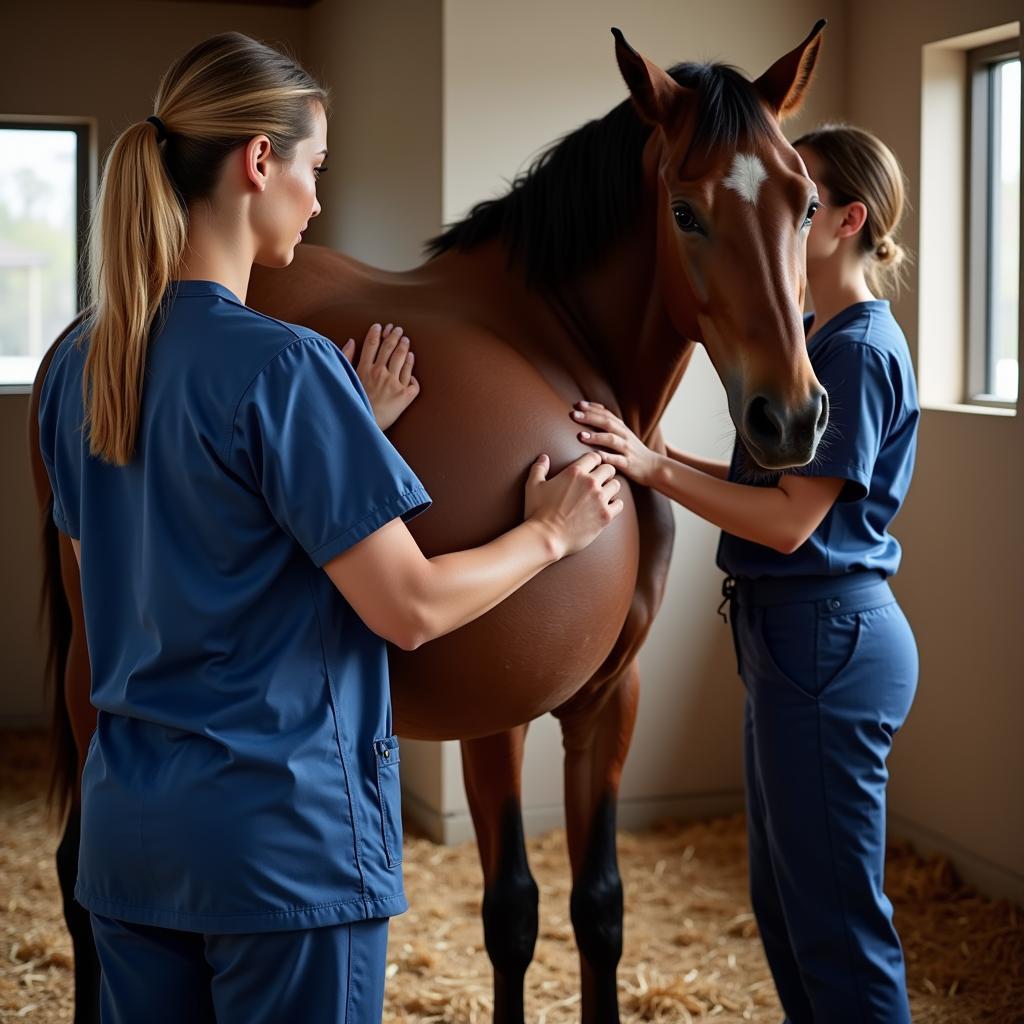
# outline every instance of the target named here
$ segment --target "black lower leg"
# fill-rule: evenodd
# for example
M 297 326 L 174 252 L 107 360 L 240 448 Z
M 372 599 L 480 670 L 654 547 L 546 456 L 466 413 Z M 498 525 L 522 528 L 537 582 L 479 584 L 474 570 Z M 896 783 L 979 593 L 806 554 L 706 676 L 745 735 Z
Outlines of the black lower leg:
M 616 829 L 614 797 L 609 793 L 599 803 L 592 823 L 583 867 L 574 882 L 570 903 L 571 917 L 581 958 L 583 1020 L 589 1024 L 619 1024 L 616 978 L 617 967 L 621 958 L 623 942 L 623 890 L 617 864 L 615 837 Z
M 501 844 L 497 875 L 485 891 L 483 903 L 483 917 L 485 944 L 494 969 L 494 1024 L 524 1024 L 523 990 L 526 971 L 533 957 L 538 931 L 538 890 L 528 865 L 519 804 L 513 799 L 508 801 L 502 813 Z
M 74 899 L 74 891 L 78 870 L 80 835 L 80 809 L 76 806 L 70 810 L 64 833 L 56 853 L 56 864 L 65 920 L 73 944 L 75 984 L 75 1007 L 74 1024 L 100 1024 L 100 966 L 95 946 L 89 913 Z

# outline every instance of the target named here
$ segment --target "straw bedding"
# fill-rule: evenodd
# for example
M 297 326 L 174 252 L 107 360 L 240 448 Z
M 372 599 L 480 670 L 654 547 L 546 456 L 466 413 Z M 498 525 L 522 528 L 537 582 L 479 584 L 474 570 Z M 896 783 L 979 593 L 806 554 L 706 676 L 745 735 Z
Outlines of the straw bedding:
M 625 1022 L 751 1021 L 778 1024 L 781 1016 L 746 895 L 743 823 L 738 817 L 694 824 L 667 822 L 644 833 L 619 833 L 619 849 L 627 912 L 625 951 L 619 974 L 620 1004 Z M 1008 902 L 986 899 L 959 882 L 947 860 L 918 856 L 909 846 L 895 842 L 889 849 L 887 884 L 905 949 L 915 1024 L 1024 1024 L 1024 911 Z M 4 733 L 0 743 L 0 1019 L 46 1023 L 71 1020 L 72 960 L 52 864 L 57 836 L 45 813 L 45 744 L 38 733 Z M 385 1020 L 394 1024 L 474 1024 L 490 1021 L 491 983 L 479 916 L 481 876 L 473 844 L 444 848 L 412 835 L 406 841 L 405 872 L 412 910 L 391 923 Z M 534 962 L 527 976 L 527 1020 L 534 1024 L 562 1024 L 579 1020 L 578 969 L 568 909 L 569 877 L 563 832 L 556 830 L 529 842 L 530 864 L 541 890 L 541 928 Z

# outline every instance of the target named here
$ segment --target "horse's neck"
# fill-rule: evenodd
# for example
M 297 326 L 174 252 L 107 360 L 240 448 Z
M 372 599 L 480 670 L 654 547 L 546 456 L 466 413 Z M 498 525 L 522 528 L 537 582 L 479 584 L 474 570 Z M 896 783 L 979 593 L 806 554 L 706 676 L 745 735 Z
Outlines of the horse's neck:
M 694 343 L 681 336 L 673 325 L 661 299 L 656 258 L 654 213 L 652 209 L 613 249 L 598 268 L 559 290 L 555 305 L 561 309 L 567 330 L 574 334 L 577 344 L 593 353 L 616 395 L 625 422 L 642 438 L 647 438 L 657 425 L 691 357 Z

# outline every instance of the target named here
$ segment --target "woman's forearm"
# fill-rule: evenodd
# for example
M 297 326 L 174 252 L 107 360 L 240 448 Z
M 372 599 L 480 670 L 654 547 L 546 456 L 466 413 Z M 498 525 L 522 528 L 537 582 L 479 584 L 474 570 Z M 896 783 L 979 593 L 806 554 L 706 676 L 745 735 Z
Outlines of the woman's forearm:
M 537 519 L 530 519 L 485 545 L 475 548 L 436 556 L 426 561 L 423 572 L 417 579 L 411 601 L 418 610 L 419 629 L 415 638 L 417 646 L 453 631 L 491 610 L 545 568 L 563 555 L 554 533 Z
M 618 417 L 597 403 L 580 402 L 571 414 L 577 423 L 597 429 L 579 432 L 580 441 L 601 448 L 603 460 L 642 485 L 649 486 L 731 534 L 789 554 L 802 545 L 822 521 L 840 494 L 843 479 L 785 473 L 775 487 L 754 487 L 729 481 L 726 463 L 698 458 L 670 447 L 664 456 L 647 447 Z
M 324 569 L 343 596 L 371 631 L 408 651 L 456 629 L 486 613 L 551 564 L 588 546 L 623 511 L 623 500 L 617 496 L 622 485 L 611 468 L 594 452 L 585 454 L 549 480 L 550 458 L 543 454 L 531 465 L 524 498 L 525 522 L 481 546 L 427 558 L 401 518 L 396 517 L 324 564 Z
M 729 462 L 702 458 L 680 450 L 670 445 L 666 445 L 667 454 L 673 460 L 688 466 L 694 469 L 722 480 L 726 480 L 728 476 Z
M 800 523 L 796 523 L 789 497 L 780 487 L 755 487 L 728 481 L 715 474 L 702 471 L 689 463 L 661 456 L 651 485 L 657 490 L 728 533 L 772 548 L 786 554 L 791 553 L 807 538 Z
M 373 632 L 405 650 L 414 650 L 422 644 L 451 631 L 485 613 L 543 569 L 565 555 L 565 541 L 546 521 L 534 517 L 490 542 L 479 547 L 426 558 L 404 522 L 398 517 L 324 565 L 325 571 L 354 611 Z

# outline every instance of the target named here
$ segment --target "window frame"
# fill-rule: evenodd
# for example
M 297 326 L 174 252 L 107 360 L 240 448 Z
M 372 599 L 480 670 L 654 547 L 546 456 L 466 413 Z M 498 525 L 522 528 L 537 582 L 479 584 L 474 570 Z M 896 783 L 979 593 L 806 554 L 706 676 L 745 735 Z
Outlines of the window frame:
M 968 114 L 965 180 L 966 186 L 966 280 L 964 368 L 965 404 L 990 408 L 1015 410 L 1018 402 L 999 398 L 988 391 L 990 360 L 989 322 L 991 305 L 992 236 L 989 229 L 992 216 L 992 171 L 996 106 L 993 102 L 993 68 L 1009 60 L 1021 59 L 1020 35 L 967 51 L 967 108 Z M 1020 341 L 1021 323 L 1018 332 L 1018 363 L 1024 354 Z M 982 181 L 983 187 L 975 188 Z
M 76 203 L 75 226 L 76 260 L 76 316 L 86 305 L 88 263 L 86 256 L 89 220 L 95 192 L 96 170 L 96 122 L 93 118 L 34 115 L 22 115 L 0 114 L 0 129 L 42 131 L 70 131 L 76 134 Z M 0 384 L 0 394 L 26 394 L 31 391 L 32 382 L 18 384 Z

